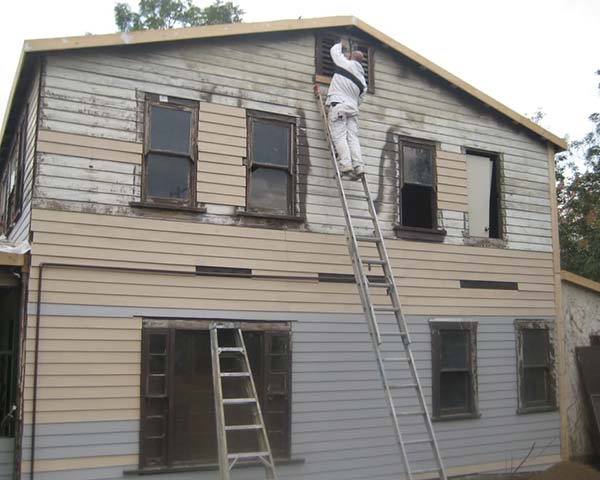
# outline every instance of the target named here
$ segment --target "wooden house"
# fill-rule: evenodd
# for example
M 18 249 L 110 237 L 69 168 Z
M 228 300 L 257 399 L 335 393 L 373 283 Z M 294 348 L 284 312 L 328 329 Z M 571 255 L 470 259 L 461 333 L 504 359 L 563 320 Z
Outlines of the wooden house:
M 398 479 L 403 471 L 355 285 L 344 235 L 344 223 L 321 118 L 312 89 L 315 81 L 326 87 L 332 74 L 328 48 L 342 35 L 364 52 L 370 90 L 361 110 L 361 139 L 366 166 L 413 339 L 413 348 L 448 474 L 510 471 L 525 459 L 522 469 L 536 469 L 559 460 L 566 450 L 557 371 L 562 363 L 559 267 L 553 158 L 565 142 L 355 17 L 335 17 L 25 41 L 1 134 L 0 169 L 3 240 L 0 251 L 3 316 L 1 320 L 3 381 L 0 477 L 37 480 L 130 478 L 152 472 L 155 479 L 215 479 L 215 435 L 207 325 L 211 319 L 239 321 L 246 337 L 281 479 Z M 416 445 L 409 454 L 418 466 L 427 467 L 430 457 Z M 251 466 L 237 471 L 238 478 L 260 479 L 263 471 Z

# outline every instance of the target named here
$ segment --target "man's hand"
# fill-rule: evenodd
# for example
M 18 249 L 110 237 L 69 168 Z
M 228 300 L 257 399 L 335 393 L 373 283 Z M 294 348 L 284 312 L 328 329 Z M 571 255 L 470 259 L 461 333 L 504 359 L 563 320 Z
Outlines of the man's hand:
M 348 54 L 350 51 L 350 43 L 348 38 L 346 37 L 342 37 L 340 40 L 341 45 L 342 43 L 342 48 L 345 53 Z

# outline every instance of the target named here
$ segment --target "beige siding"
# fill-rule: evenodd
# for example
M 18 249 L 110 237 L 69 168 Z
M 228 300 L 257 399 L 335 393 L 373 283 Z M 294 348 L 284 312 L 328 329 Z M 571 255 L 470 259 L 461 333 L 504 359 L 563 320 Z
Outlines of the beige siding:
M 279 231 L 204 224 L 36 210 L 33 223 L 36 240 L 34 265 L 46 262 L 110 265 L 160 269 L 175 269 L 191 273 L 199 265 L 251 268 L 255 274 L 304 275 L 309 278 L 302 282 L 253 279 L 226 279 L 203 277 L 185 277 L 77 270 L 50 270 L 45 281 L 43 302 L 89 305 L 152 306 L 158 307 L 290 311 L 360 312 L 354 285 L 317 283 L 317 273 L 353 273 L 343 237 L 335 235 Z M 399 241 L 388 241 L 389 254 L 398 277 L 401 297 L 407 313 L 462 315 L 474 314 L 553 315 L 552 257 L 545 253 L 516 252 L 482 248 Z M 460 279 L 519 281 L 519 291 L 460 289 Z M 36 301 L 36 292 L 32 287 L 30 301 Z M 34 268 L 31 281 L 35 283 L 38 270 Z

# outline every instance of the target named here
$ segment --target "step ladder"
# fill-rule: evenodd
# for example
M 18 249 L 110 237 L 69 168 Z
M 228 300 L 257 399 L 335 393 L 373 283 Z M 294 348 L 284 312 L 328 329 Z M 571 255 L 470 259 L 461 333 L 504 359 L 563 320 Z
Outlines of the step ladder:
M 367 323 L 397 441 L 408 479 L 437 477 L 441 480 L 447 479 L 416 367 L 410 346 L 411 340 L 403 313 L 394 276 L 391 267 L 366 175 L 354 179 L 360 182 L 362 190 L 357 194 L 353 188 L 351 193 L 346 193 L 344 183 L 358 184 L 340 174 L 327 118 L 327 114 L 319 86 L 315 84 L 314 91 L 324 123 L 346 225 L 346 238 L 361 302 Z M 436 468 L 412 469 L 407 447 L 420 444 L 428 446 Z M 409 439 L 401 431 L 400 420 L 404 417 L 421 419 L 426 432 L 424 438 Z M 419 404 L 417 410 L 400 411 L 393 392 L 413 391 Z M 389 381 L 388 371 L 396 365 L 409 370 L 412 381 L 404 384 L 396 384 Z M 371 222 L 373 235 L 356 235 L 355 220 Z M 384 331 L 379 328 L 378 317 L 394 314 L 393 328 Z M 395 347 L 400 337 L 403 350 L 403 355 L 386 356 L 382 350 L 390 346 Z M 371 289 L 379 292 L 383 290 L 386 294 L 386 304 L 375 304 L 371 296 Z M 358 210 L 354 207 L 349 207 L 349 199 L 365 206 L 368 214 L 352 214 L 350 210 Z M 378 257 L 361 256 L 359 245 L 376 248 Z M 384 275 L 375 277 L 367 274 L 374 267 L 380 267 Z
M 214 322 L 209 325 L 210 333 L 212 368 L 214 393 L 220 480 L 230 480 L 230 470 L 239 462 L 258 460 L 265 466 L 266 479 L 277 479 L 272 453 L 255 386 L 241 329 L 238 323 L 232 322 Z M 228 434 L 233 434 L 237 432 L 255 432 L 258 446 L 258 451 L 230 452 L 228 448 Z M 246 409 L 245 413 L 250 414 L 252 421 L 248 423 L 235 425 L 226 423 L 226 410 L 231 408 Z M 223 382 L 229 382 L 229 387 L 233 386 L 242 387 L 243 396 L 233 398 L 224 396 Z M 235 371 L 223 371 L 221 361 L 225 356 L 234 357 L 236 366 Z M 229 332 L 233 334 L 234 343 L 226 346 L 219 343 L 220 332 Z

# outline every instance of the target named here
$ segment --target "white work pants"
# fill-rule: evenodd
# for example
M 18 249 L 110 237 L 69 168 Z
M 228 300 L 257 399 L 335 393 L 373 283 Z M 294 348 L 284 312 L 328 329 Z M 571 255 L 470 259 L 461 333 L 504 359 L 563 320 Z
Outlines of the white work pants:
M 342 167 L 349 166 L 355 167 L 359 166 L 363 166 L 361 151 L 358 135 L 359 124 L 357 111 L 343 104 L 338 104 L 329 110 L 329 124 L 332 138 L 338 158 L 338 162 Z

